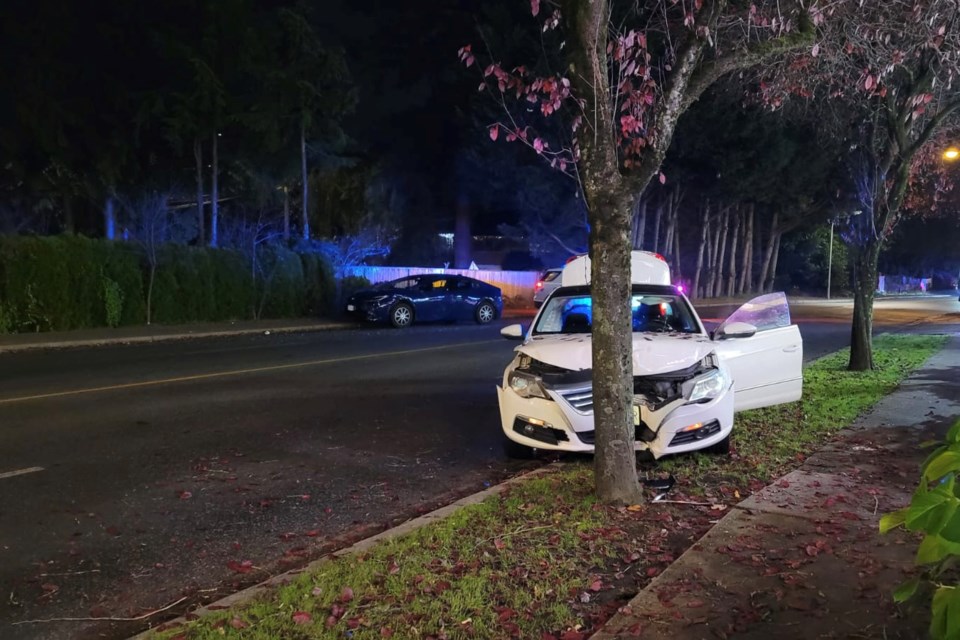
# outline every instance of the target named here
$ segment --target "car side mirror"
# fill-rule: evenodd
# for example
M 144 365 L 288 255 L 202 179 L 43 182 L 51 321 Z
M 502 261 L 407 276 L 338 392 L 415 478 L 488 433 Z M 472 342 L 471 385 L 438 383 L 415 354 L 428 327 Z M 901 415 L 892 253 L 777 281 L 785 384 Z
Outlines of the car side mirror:
M 752 337 L 756 334 L 757 330 L 756 326 L 743 322 L 733 322 L 722 327 L 719 331 L 715 333 L 716 338 L 721 340 L 725 339 L 746 338 Z
M 512 324 L 503 328 L 500 333 L 502 337 L 512 340 L 522 340 L 524 337 L 525 331 L 522 324 Z

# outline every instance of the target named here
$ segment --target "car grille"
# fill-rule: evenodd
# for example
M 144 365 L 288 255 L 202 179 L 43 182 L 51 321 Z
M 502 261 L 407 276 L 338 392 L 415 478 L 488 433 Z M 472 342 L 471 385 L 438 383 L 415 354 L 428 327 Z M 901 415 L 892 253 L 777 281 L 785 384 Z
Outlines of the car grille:
M 593 397 L 592 388 L 579 388 L 581 389 L 558 390 L 559 395 L 565 399 L 573 408 L 582 413 L 591 413 L 593 410 Z

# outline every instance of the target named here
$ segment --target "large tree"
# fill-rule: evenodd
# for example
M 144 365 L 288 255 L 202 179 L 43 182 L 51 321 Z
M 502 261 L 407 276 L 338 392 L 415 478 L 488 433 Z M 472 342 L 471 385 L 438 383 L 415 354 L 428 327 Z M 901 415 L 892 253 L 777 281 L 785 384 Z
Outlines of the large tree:
M 854 370 L 873 369 L 872 326 L 874 296 L 877 285 L 877 263 L 882 248 L 905 211 L 904 205 L 921 158 L 930 156 L 937 134 L 954 123 L 960 106 L 960 88 L 956 86 L 960 51 L 960 8 L 954 0 L 886 0 L 882 2 L 848 2 L 835 4 L 816 45 L 769 68 L 760 89 L 768 103 L 778 106 L 792 96 L 811 97 L 821 126 L 834 128 L 837 136 L 846 138 L 850 150 L 848 194 L 844 201 L 849 215 L 844 235 L 852 247 L 854 304 L 849 367 Z
M 531 0 L 532 13 L 539 18 L 539 31 L 545 33 L 544 50 L 551 53 L 537 64 L 511 65 L 494 61 L 483 74 L 505 109 L 505 117 L 491 127 L 489 136 L 524 142 L 558 169 L 574 176 L 587 208 L 590 227 L 589 248 L 592 261 L 594 418 L 596 431 L 595 480 L 599 497 L 606 502 L 627 503 L 640 499 L 634 456 L 632 338 L 629 312 L 631 216 L 637 198 L 654 176 L 667 179 L 659 172 L 681 114 L 711 85 L 725 75 L 794 48 L 812 44 L 820 14 L 807 3 L 781 2 L 732 3 L 725 0 L 655 0 L 632 2 L 565 0 L 556 4 Z M 570 123 L 568 140 L 547 140 L 537 134 L 538 117 L 566 117 Z M 467 46 L 459 54 L 468 67 L 475 62 L 475 52 Z

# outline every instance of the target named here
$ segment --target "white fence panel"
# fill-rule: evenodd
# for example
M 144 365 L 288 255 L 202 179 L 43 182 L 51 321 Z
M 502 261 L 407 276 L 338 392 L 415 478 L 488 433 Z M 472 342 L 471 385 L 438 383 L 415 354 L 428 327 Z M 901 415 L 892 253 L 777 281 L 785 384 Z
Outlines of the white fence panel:
M 521 299 L 525 301 L 532 301 L 535 285 L 540 276 L 538 271 L 504 271 L 482 270 L 466 270 L 435 268 L 379 266 L 356 266 L 345 268 L 345 275 L 365 277 L 372 283 L 384 282 L 414 275 L 429 274 L 460 275 L 483 281 L 496 286 L 501 289 L 504 298 Z

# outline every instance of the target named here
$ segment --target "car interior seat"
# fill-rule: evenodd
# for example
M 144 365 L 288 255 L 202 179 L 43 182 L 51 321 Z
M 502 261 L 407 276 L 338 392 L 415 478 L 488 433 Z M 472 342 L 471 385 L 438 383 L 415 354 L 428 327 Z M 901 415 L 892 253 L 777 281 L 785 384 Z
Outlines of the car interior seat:
M 569 313 L 564 319 L 562 329 L 562 333 L 589 333 L 591 330 L 591 325 L 589 317 L 585 314 L 581 313 Z

